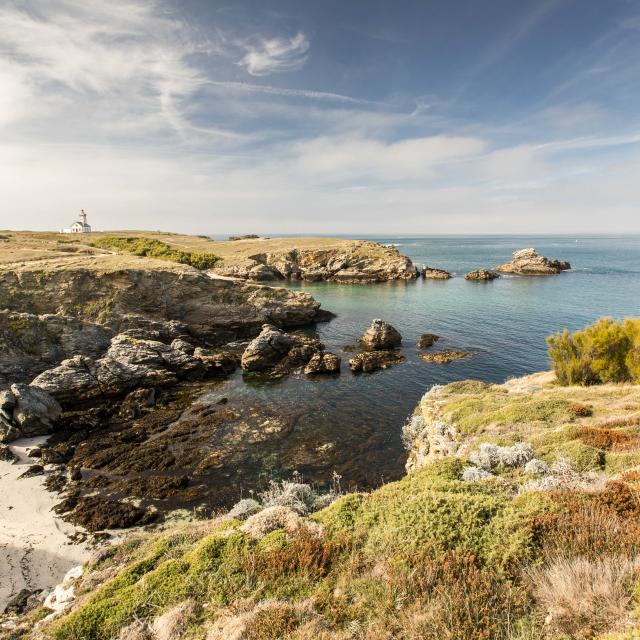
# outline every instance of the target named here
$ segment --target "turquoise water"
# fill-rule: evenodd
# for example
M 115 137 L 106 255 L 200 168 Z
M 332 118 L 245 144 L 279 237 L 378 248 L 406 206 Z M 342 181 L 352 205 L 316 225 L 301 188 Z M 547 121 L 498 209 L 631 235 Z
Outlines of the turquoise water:
M 414 282 L 371 285 L 338 285 L 327 283 L 303 283 L 290 286 L 308 291 L 339 317 L 316 328 L 327 348 L 343 356 L 343 371 L 338 378 L 309 380 L 301 376 L 274 382 L 243 380 L 240 373 L 227 382 L 221 394 L 236 400 L 250 400 L 292 420 L 288 435 L 265 451 L 265 474 L 286 476 L 296 470 L 313 480 L 323 482 L 335 471 L 343 476 L 343 484 L 365 488 L 402 476 L 406 456 L 400 441 L 401 426 L 430 386 L 470 377 L 495 382 L 549 368 L 545 337 L 556 330 L 580 328 L 601 316 L 640 315 L 640 237 L 534 237 L 530 236 L 468 237 L 457 236 L 424 238 L 373 238 L 380 242 L 394 244 L 418 265 L 424 263 L 451 271 L 457 276 L 447 281 L 419 280 Z M 383 371 L 356 376 L 349 372 L 343 347 L 352 345 L 375 317 L 386 319 L 402 333 L 405 363 Z M 463 273 L 481 267 L 490 268 L 509 260 L 513 251 L 530 245 L 548 257 L 570 260 L 573 270 L 551 277 L 505 277 L 489 283 L 466 282 Z M 458 348 L 474 352 L 472 357 L 445 366 L 420 361 L 416 344 L 420 334 L 429 332 L 443 336 L 436 349 Z

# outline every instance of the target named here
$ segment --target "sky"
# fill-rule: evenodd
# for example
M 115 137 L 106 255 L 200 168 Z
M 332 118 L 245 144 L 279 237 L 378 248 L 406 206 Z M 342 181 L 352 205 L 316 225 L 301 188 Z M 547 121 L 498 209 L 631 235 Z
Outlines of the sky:
M 84 207 L 94 229 L 157 229 L 195 233 L 323 234 L 552 233 L 640 233 L 640 0 L 127 0 L 0 0 L 0 229 L 57 229 L 70 224 Z

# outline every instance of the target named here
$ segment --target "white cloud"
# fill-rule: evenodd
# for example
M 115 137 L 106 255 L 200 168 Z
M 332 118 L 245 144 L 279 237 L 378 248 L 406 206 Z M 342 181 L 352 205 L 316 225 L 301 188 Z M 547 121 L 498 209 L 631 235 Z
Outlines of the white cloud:
M 382 182 L 419 180 L 432 177 L 437 168 L 447 163 L 477 154 L 484 150 L 485 144 L 481 139 L 450 136 L 437 136 L 421 138 L 412 138 L 389 143 L 370 138 L 354 138 L 348 139 L 337 137 L 322 137 L 294 144 L 294 151 L 297 156 L 296 163 L 301 172 L 320 181 L 341 182 L 362 179 L 374 179 Z
M 66 115 L 76 128 L 87 110 L 95 117 L 102 115 L 106 123 L 128 118 L 144 120 L 153 114 L 157 126 L 166 125 L 180 131 L 185 125 L 181 103 L 196 91 L 204 78 L 187 60 L 200 47 L 183 24 L 158 10 L 158 5 L 151 1 L 117 0 L 106 5 L 100 0 L 59 0 L 55 3 L 44 0 L 31 0 L 27 3 L 7 4 L 0 11 L 0 45 L 7 61 L 0 71 L 0 93 L 14 96 L 8 104 L 5 98 L 0 106 L 3 123 L 24 120 L 32 103 L 39 104 L 49 120 Z
M 303 67 L 307 59 L 307 55 L 310 45 L 306 36 L 301 32 L 289 39 L 281 38 L 274 38 L 260 41 L 259 45 L 245 44 L 247 52 L 238 64 L 246 69 L 252 76 L 264 76 L 276 73 L 296 71 Z

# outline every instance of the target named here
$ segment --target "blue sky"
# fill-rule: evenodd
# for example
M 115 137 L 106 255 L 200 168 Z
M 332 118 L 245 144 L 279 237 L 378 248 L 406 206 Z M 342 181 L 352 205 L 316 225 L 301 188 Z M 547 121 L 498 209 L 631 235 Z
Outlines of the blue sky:
M 217 2 L 210 0 L 4 0 L 0 10 L 0 228 L 57 228 L 70 223 L 79 207 L 87 209 L 95 228 L 158 228 L 197 233 L 339 233 L 368 234 L 640 232 L 640 1 L 636 0 L 377 0 L 290 0 Z

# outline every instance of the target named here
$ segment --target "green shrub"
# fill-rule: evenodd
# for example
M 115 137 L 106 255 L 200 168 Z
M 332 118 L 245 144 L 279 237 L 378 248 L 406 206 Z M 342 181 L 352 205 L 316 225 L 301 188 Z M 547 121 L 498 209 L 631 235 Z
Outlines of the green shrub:
M 594 324 L 571 334 L 567 329 L 548 338 L 549 352 L 558 381 L 564 385 L 588 385 L 612 382 L 640 382 L 640 319 L 628 318 L 623 321 L 615 321 L 610 318 L 602 318 Z
M 96 239 L 92 246 L 115 251 L 124 251 L 139 256 L 156 258 L 188 265 L 203 270 L 212 268 L 220 258 L 213 254 L 192 252 L 174 249 L 167 244 L 154 239 L 139 237 L 124 237 L 107 236 Z

